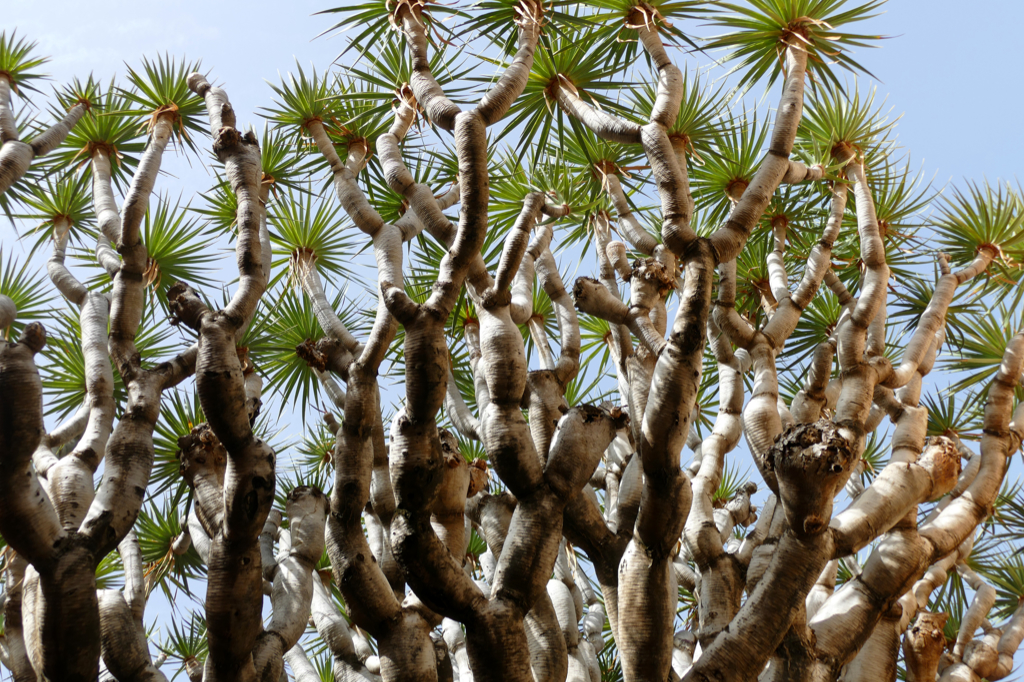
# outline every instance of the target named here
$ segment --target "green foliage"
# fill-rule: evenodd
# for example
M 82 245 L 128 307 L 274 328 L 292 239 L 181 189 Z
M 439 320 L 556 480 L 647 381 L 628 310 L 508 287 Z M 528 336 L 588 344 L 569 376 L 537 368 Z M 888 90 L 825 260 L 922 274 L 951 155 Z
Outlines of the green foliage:
M 606 399 L 610 397 L 612 392 L 608 390 L 602 391 L 601 381 L 605 378 L 603 374 L 589 371 L 584 367 L 581 372 L 566 386 L 565 397 L 567 405 L 571 407 L 583 404 L 600 404 Z
M 123 566 L 117 553 L 111 553 L 104 556 L 98 565 L 95 573 L 96 577 L 96 589 L 100 590 L 107 589 L 115 589 L 119 583 L 123 583 Z
M 185 498 L 189 487 L 180 474 L 180 465 L 178 439 L 189 434 L 194 427 L 206 421 L 197 394 L 188 395 L 181 391 L 172 391 L 165 395 L 159 419 L 155 427 L 153 439 L 154 447 L 154 465 L 150 486 L 152 498 L 160 498 L 167 492 L 175 502 Z
M 89 111 L 101 104 L 101 88 L 91 75 L 83 82 L 77 77 L 73 78 L 71 83 L 55 89 L 55 103 L 51 108 L 54 114 L 58 119 L 63 118 L 66 112 L 81 103 Z
M 970 328 L 966 331 L 962 344 L 958 350 L 945 359 L 944 365 L 950 370 L 968 373 L 949 387 L 948 392 L 957 393 L 973 388 L 981 389 L 982 395 L 987 395 L 988 385 L 1002 362 L 1002 358 L 1011 338 L 1024 326 L 1024 310 L 1000 304 L 989 311 L 989 314 L 975 318 Z
M 862 457 L 863 461 L 861 475 L 862 482 L 866 487 L 888 463 L 887 457 L 890 453 L 891 448 L 886 434 L 881 435 L 876 431 L 871 434 L 866 443 Z
M 596 362 L 603 371 L 612 363 L 611 347 L 612 339 L 610 325 L 606 320 L 586 314 L 578 314 L 581 333 L 581 365 L 588 366 Z
M 206 567 L 192 543 L 183 551 L 175 544 L 186 530 L 187 520 L 179 512 L 173 501 L 166 501 L 160 504 L 154 502 L 141 510 L 135 528 L 143 561 L 147 567 L 144 578 L 147 596 L 158 586 L 168 599 L 173 601 L 173 592 L 176 588 L 187 593 L 190 589 L 189 580 L 205 579 Z
M 862 98 L 858 87 L 851 93 L 820 89 L 810 93 L 802 116 L 798 132 L 799 140 L 810 147 L 810 157 L 813 162 L 842 167 L 852 161 L 863 162 L 865 158 L 880 153 L 884 155 L 887 135 L 896 124 L 896 120 L 889 121 L 887 116 L 875 104 L 876 89 Z
M 291 467 L 286 474 L 278 477 L 275 492 L 275 508 L 284 513 L 286 509 L 289 495 L 297 488 L 303 486 L 313 487 L 321 491 L 329 490 L 333 475 L 333 470 L 320 467 Z M 283 525 L 287 526 L 287 516 Z
M 547 203 L 557 206 L 566 205 L 570 207 L 570 215 L 558 219 L 559 243 L 555 248 L 565 248 L 581 241 L 590 241 L 590 217 L 606 203 L 601 196 L 595 196 L 596 177 L 586 160 L 581 160 L 580 151 L 587 153 L 601 151 L 602 145 L 581 148 L 578 143 L 595 141 L 592 136 L 583 140 L 569 139 L 564 154 L 558 153 L 536 158 L 531 164 L 524 164 L 521 158 L 507 151 L 500 157 L 493 170 L 492 207 L 489 218 L 499 232 L 507 233 L 519 216 L 525 197 L 534 192 L 545 194 Z M 592 156 L 594 164 L 600 163 L 600 157 Z M 583 166 L 581 170 L 577 164 L 582 161 Z
M 276 108 L 265 109 L 267 119 L 279 127 L 304 129 L 312 122 L 322 122 L 332 119 L 332 102 L 327 78 L 318 75 L 314 66 L 308 77 L 301 65 L 296 63 L 297 77 L 292 73 L 287 74 L 287 82 L 282 81 L 280 85 L 269 84 L 277 96 L 275 102 Z
M 401 31 L 401 13 L 407 12 L 414 16 L 413 20 L 425 25 L 427 37 L 432 37 L 436 31 L 439 40 L 452 36 L 451 24 L 443 19 L 462 14 L 452 6 L 430 0 L 402 0 L 398 3 L 387 0 L 364 0 L 322 10 L 316 14 L 337 15 L 337 22 L 323 32 L 326 33 L 341 31 L 359 31 L 349 39 L 349 49 L 359 46 L 361 52 L 365 52 L 372 45 L 389 41 L 382 40 L 390 30 Z
M 631 61 L 637 57 L 639 49 L 636 28 L 643 26 L 664 35 L 661 40 L 670 44 L 684 43 L 693 49 L 699 49 L 695 40 L 674 23 L 689 19 L 697 19 L 705 17 L 713 11 L 714 4 L 697 0 L 588 0 L 587 5 L 598 11 L 588 17 L 589 21 L 602 26 L 598 33 L 602 50 L 624 60 Z M 650 61 L 645 51 L 643 56 Z
M 214 282 L 207 274 L 210 270 L 209 265 L 215 263 L 219 258 L 216 251 L 210 249 L 206 239 L 211 231 L 209 225 L 193 216 L 187 204 L 182 206 L 180 198 L 172 204 L 168 196 L 156 196 L 156 205 L 147 210 L 142 227 L 142 239 L 147 248 L 149 259 L 144 277 L 145 281 L 162 305 L 166 307 L 166 291 L 177 281 L 200 287 L 212 286 Z
M 710 73 L 690 72 L 686 70 L 682 87 L 682 98 L 676 119 L 667 131 L 670 136 L 680 138 L 685 146 L 688 158 L 699 167 L 703 164 L 703 160 L 714 155 L 719 129 L 730 125 L 721 119 L 728 117 L 727 109 L 728 101 L 723 85 L 715 85 Z M 635 91 L 637 113 L 645 119 L 649 119 L 655 104 L 657 91 L 650 83 Z
M 980 394 L 968 393 L 965 398 L 948 390 L 942 395 L 934 396 L 930 395 L 924 396 L 922 401 L 928 412 L 928 423 L 927 432 L 929 436 L 955 436 L 962 440 L 975 440 L 980 437 L 981 419 L 984 407 Z
M 627 198 L 631 199 L 632 190 L 638 189 L 644 176 L 633 175 L 635 171 L 646 169 L 646 161 L 641 149 L 632 146 L 609 142 L 599 138 L 589 130 L 576 130 L 575 134 L 549 146 L 548 156 L 565 165 L 568 173 L 585 193 L 594 209 L 609 209 L 611 204 L 605 193 L 604 176 L 614 172 L 627 191 Z
M 342 124 L 349 125 L 361 117 L 370 120 L 383 129 L 390 127 L 391 109 L 395 97 L 407 88 L 413 77 L 412 61 L 406 45 L 393 41 L 388 41 L 379 46 L 379 50 L 364 54 L 359 61 L 345 70 L 344 74 L 338 77 L 336 99 L 339 106 L 347 107 L 346 100 L 371 100 L 377 104 L 377 108 L 361 112 L 360 117 L 353 116 L 348 120 L 339 117 Z M 465 85 L 465 79 L 473 73 L 473 64 L 464 62 L 462 49 L 446 44 L 440 44 L 429 52 L 428 64 L 435 79 L 453 101 L 460 102 L 469 91 L 469 86 Z
M 354 92 L 342 92 L 338 94 L 337 100 L 364 98 L 390 103 L 400 89 L 411 82 L 413 75 L 412 61 L 407 46 L 395 41 L 386 41 L 379 45 L 377 50 L 364 54 L 360 60 L 344 70 L 344 75 L 339 75 L 339 85 L 346 81 L 351 84 L 353 90 L 361 84 L 365 90 L 357 96 Z M 472 70 L 460 65 L 461 51 L 457 49 L 452 50 L 446 45 L 438 45 L 437 49 L 431 50 L 428 62 L 435 79 L 450 98 L 467 87 L 459 82 Z M 387 126 L 386 120 L 390 116 L 384 115 L 381 124 Z M 385 114 L 391 113 L 386 109 Z
M 153 60 L 143 58 L 141 68 L 128 67 L 128 80 L 132 88 L 120 91 L 130 104 L 130 113 L 147 119 L 145 131 L 150 132 L 161 115 L 170 115 L 173 131 L 179 143 L 186 145 L 191 151 L 198 151 L 195 142 L 189 133 L 206 134 L 204 100 L 190 90 L 187 83 L 187 75 L 200 70 L 200 62 L 179 61 L 169 55 L 162 55 Z
M 296 347 L 308 339 L 315 341 L 324 336 L 308 298 L 289 287 L 280 287 L 264 300 L 264 306 L 253 325 L 248 339 L 242 341 L 247 344 L 251 358 L 265 379 L 265 391 L 279 400 L 282 407 L 291 406 L 293 398 L 297 398 L 301 415 L 306 419 L 306 409 L 312 399 L 319 394 L 320 386 L 313 371 L 296 352 Z M 356 312 L 350 308 L 346 313 L 343 303 L 343 296 L 339 295 L 330 303 L 351 330 Z
M 15 31 L 2 31 L 0 35 L 0 76 L 6 79 L 10 84 L 13 91 L 25 96 L 22 90 L 34 91 L 38 92 L 33 83 L 46 76 L 33 70 L 50 60 L 45 57 L 39 57 L 33 54 L 38 44 L 23 37 L 19 38 Z
M 198 664 L 200 668 L 205 661 L 208 654 L 207 632 L 207 624 L 200 611 L 193 611 L 188 614 L 187 625 L 181 624 L 176 620 L 171 620 L 171 632 L 159 647 L 162 652 L 167 654 L 168 660 L 178 662 L 180 667 L 178 672 L 172 679 L 176 679 L 179 674 L 184 671 L 185 666 Z
M 49 306 L 52 299 L 52 289 L 48 281 L 33 267 L 29 258 L 19 265 L 19 261 L 11 253 L 4 261 L 2 249 L 0 251 L 0 294 L 9 297 L 17 307 L 17 317 L 9 327 L 0 329 L 0 335 L 7 340 L 18 339 L 26 324 L 46 319 L 52 310 Z
M 86 399 L 86 372 L 84 355 L 82 350 L 80 321 L 77 311 L 72 312 L 69 307 L 51 313 L 49 320 L 53 323 L 47 328 L 48 339 L 42 355 L 49 361 L 40 367 L 44 394 L 44 414 L 53 415 L 57 420 L 63 420 L 78 409 Z M 148 306 L 144 312 L 141 325 L 135 339 L 135 345 L 141 356 L 143 367 L 151 367 L 155 359 L 170 356 L 172 347 L 168 342 L 173 332 L 165 325 L 161 325 L 154 306 Z M 127 396 L 121 375 L 115 369 L 113 394 L 118 414 L 123 410 Z
M 110 161 L 111 179 L 114 186 L 122 190 L 126 189 L 131 174 L 138 165 L 140 156 L 146 145 L 139 138 L 139 127 L 135 117 L 126 112 L 133 106 L 131 101 L 112 81 L 94 99 L 93 105 L 70 132 L 62 146 L 43 159 L 47 166 L 56 169 L 76 169 L 85 177 L 91 178 L 92 170 L 91 158 L 99 151 L 104 152 Z
M 598 31 L 573 28 L 553 35 L 545 34 L 542 44 L 538 45 L 526 89 L 509 110 L 502 136 L 516 130 L 519 137 L 513 147 L 520 156 L 530 149 L 537 150 L 536 140 L 550 140 L 555 136 L 559 146 L 564 146 L 566 135 L 566 123 L 577 137 L 584 135 L 582 126 L 574 119 L 564 117 L 552 94 L 554 86 L 575 89 L 579 97 L 593 105 L 625 118 L 631 118 L 631 107 L 618 96 L 629 83 L 615 78 L 623 64 L 617 59 L 601 59 L 594 56 L 601 53 L 601 35 Z M 501 70 L 508 62 L 494 62 Z
M 712 503 L 714 507 L 718 508 L 722 507 L 737 494 L 749 479 L 749 470 L 740 471 L 739 467 L 734 463 L 730 465 L 727 463 L 723 471 L 718 486 L 712 495 Z
M 769 285 L 766 259 L 773 249 L 771 232 L 763 231 L 752 236 L 747 246 L 737 259 L 737 311 L 755 325 L 765 317 L 765 306 L 770 307 L 774 300 Z
M 366 246 L 346 237 L 343 227 L 348 218 L 343 216 L 340 205 L 330 197 L 319 197 L 315 203 L 312 188 L 306 187 L 303 192 L 288 190 L 281 200 L 273 203 L 268 209 L 268 222 L 274 226 L 270 234 L 274 257 L 271 268 L 278 273 L 278 280 L 287 273 L 296 283 L 302 280 L 305 270 L 313 268 L 330 283 L 352 273 L 348 265 L 355 253 Z
M 951 257 L 953 264 L 962 267 L 972 262 L 982 248 L 994 251 L 996 258 L 994 268 L 1007 282 L 1015 282 L 1020 278 L 1019 271 L 1024 263 L 1024 214 L 1019 193 L 1008 185 L 967 182 L 965 189 L 953 188 L 946 192 L 938 214 L 930 223 L 939 237 L 939 244 Z
M 262 183 L 268 185 L 273 196 L 278 198 L 281 190 L 299 190 L 302 186 L 302 182 L 312 170 L 311 164 L 296 153 L 296 147 L 287 140 L 286 134 L 280 130 L 272 129 L 265 124 L 260 140 Z
M 807 71 L 817 84 L 843 91 L 835 70 L 837 66 L 851 72 L 866 71 L 846 50 L 859 47 L 869 47 L 883 36 L 843 32 L 840 27 L 870 19 L 883 4 L 883 0 L 872 0 L 847 8 L 847 0 L 749 0 L 743 5 L 723 1 L 719 5 L 730 13 L 714 17 L 712 24 L 728 31 L 710 41 L 708 49 L 729 49 L 724 61 L 737 61 L 734 71 L 744 70 L 737 88 L 745 90 L 764 78 L 769 87 L 784 73 L 784 51 L 791 46 L 807 51 Z
M 766 145 L 770 131 L 766 121 L 755 113 L 748 115 L 745 111 L 742 115 L 721 121 L 716 131 L 710 136 L 713 141 L 703 164 L 693 166 L 690 172 L 692 191 L 695 203 L 695 210 L 702 213 L 701 220 L 710 228 L 715 228 L 726 219 L 732 208 L 732 199 L 737 199 L 751 182 Z
M 997 593 L 994 616 L 1000 619 L 1008 618 L 1017 610 L 1024 599 L 1024 558 L 1019 553 L 1003 557 L 1003 561 L 992 569 L 990 576 Z
M 303 436 L 302 440 L 296 447 L 297 456 L 296 460 L 305 470 L 325 470 L 329 472 L 333 470 L 333 460 L 336 437 L 322 420 L 310 426 Z

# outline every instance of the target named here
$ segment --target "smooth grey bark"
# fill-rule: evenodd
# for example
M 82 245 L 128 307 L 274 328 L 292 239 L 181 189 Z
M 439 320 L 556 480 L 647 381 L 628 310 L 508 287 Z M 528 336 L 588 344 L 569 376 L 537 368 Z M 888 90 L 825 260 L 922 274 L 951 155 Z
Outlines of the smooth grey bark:
M 14 393 L 2 392 L 9 409 L 2 428 L 5 439 L 19 433 L 18 449 L 5 455 L 9 473 L 19 470 L 18 482 L 0 513 L 0 532 L 31 565 L 25 572 L 24 637 L 33 669 L 42 679 L 93 680 L 98 673 L 101 634 L 99 605 L 95 588 L 95 568 L 105 555 L 119 544 L 136 520 L 152 464 L 152 430 L 157 418 L 161 390 L 179 382 L 191 372 L 193 357 L 188 353 L 144 371 L 132 341 L 141 315 L 142 272 L 145 262 L 145 247 L 138 242 L 138 226 L 142 216 L 134 207 L 148 200 L 172 126 L 167 115 L 155 119 L 150 142 L 131 181 L 123 212 L 126 228 L 123 232 L 109 189 L 109 164 L 102 154 L 93 155 L 94 195 L 105 229 L 117 240 L 123 260 L 116 273 L 109 301 L 105 295 L 86 292 L 63 265 L 67 226 L 59 223 L 49 270 L 56 287 L 72 302 L 81 306 L 87 390 L 91 403 L 82 414 L 84 434 L 71 454 L 58 460 L 51 450 L 70 434 L 43 434 L 39 396 L 30 375 L 36 370 L 25 349 L 41 350 L 46 334 L 39 325 L 31 326 L 19 344 L 5 344 L 11 364 L 0 372 L 10 372 Z M 59 144 L 87 107 L 82 102 L 74 106 L 62 122 L 32 141 L 22 174 L 33 156 L 45 154 Z M 113 383 L 107 356 L 108 347 L 128 390 L 128 405 L 116 429 L 111 433 Z M 93 472 L 104 458 L 106 474 L 94 496 Z M 2 305 L 4 317 L 13 322 L 14 306 Z M 3 176 L 12 182 L 16 179 L 5 161 Z M 34 450 L 26 459 L 20 453 L 27 448 Z M 107 332 L 108 305 L 112 328 Z M 34 496 L 29 505 L 24 493 Z M 9 140 L 4 146 L 22 144 Z
M 223 310 L 211 312 L 187 286 L 177 283 L 168 293 L 169 306 L 178 319 L 199 333 L 196 363 L 196 387 L 208 423 L 196 428 L 207 428 L 213 438 L 193 438 L 182 451 L 187 476 L 197 491 L 198 516 L 212 542 L 209 554 L 206 605 L 209 651 L 204 674 L 205 681 L 277 679 L 283 667 L 283 654 L 294 645 L 299 635 L 284 636 L 278 631 L 294 624 L 281 624 L 264 634 L 261 621 L 263 578 L 259 539 L 272 505 L 276 483 L 274 450 L 253 434 L 251 424 L 259 405 L 259 382 L 250 363 L 243 366 L 236 348 L 236 335 L 249 322 L 270 276 L 263 271 L 260 196 L 261 174 L 259 146 L 251 132 L 243 136 L 235 127 L 235 114 L 224 91 L 209 84 L 203 75 L 191 73 L 188 86 L 205 100 L 214 139 L 213 145 L 238 204 L 236 249 L 239 272 L 239 287 Z M 224 462 L 222 471 L 206 457 Z M 313 569 L 307 557 L 305 571 Z M 305 597 L 307 610 L 311 594 Z
M 27 142 L 21 141 L 10 105 L 10 96 L 12 83 L 9 74 L 0 73 L 0 194 L 4 193 L 28 171 L 34 159 L 45 155 L 54 150 L 67 136 L 72 129 L 90 107 L 89 102 L 76 102 L 66 113 L 60 121 Z

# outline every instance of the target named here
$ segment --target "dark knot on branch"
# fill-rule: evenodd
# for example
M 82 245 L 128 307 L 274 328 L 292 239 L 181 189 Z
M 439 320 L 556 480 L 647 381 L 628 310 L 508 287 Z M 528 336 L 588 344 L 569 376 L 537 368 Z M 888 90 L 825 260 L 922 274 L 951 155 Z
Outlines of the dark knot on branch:
M 779 496 L 791 527 L 798 536 L 814 536 L 826 531 L 831 517 L 835 489 L 844 482 L 855 461 L 852 445 L 839 431 L 839 426 L 827 420 L 820 420 L 814 423 L 794 425 L 779 436 L 764 457 L 765 468 L 775 472 L 778 480 Z

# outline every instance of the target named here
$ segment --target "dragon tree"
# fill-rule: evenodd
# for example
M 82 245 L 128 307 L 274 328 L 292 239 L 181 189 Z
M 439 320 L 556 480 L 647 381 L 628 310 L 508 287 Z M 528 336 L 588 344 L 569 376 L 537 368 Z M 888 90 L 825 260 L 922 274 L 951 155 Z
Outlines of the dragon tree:
M 7 215 L 0 254 L 0 575 L 4 587 L 0 662 L 16 682 L 153 681 L 185 676 L 193 682 L 651 682 L 996 681 L 1010 676 L 1024 633 L 1024 497 L 1015 457 L 1024 437 L 1024 202 L 1019 184 L 971 178 L 936 187 L 912 162 L 858 55 L 878 45 L 882 0 L 480 0 L 361 0 L 322 11 L 325 33 L 343 32 L 348 43 L 333 65 L 299 66 L 270 84 L 259 112 L 236 112 L 214 66 L 166 55 L 141 58 L 109 81 L 88 76 L 46 89 L 37 45 L 8 26 L 0 36 L 0 206 Z

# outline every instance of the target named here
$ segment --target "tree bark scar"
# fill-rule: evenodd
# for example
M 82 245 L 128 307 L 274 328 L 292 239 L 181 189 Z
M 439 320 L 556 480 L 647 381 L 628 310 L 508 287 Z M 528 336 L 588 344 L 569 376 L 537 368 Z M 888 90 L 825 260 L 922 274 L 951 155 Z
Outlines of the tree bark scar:
M 839 427 L 826 420 L 820 420 L 812 424 L 802 424 L 791 427 L 778 436 L 765 456 L 765 464 L 777 473 L 781 501 L 793 531 L 800 537 L 818 535 L 826 529 L 832 512 L 833 491 L 843 475 L 853 463 L 854 456 L 849 443 L 839 432 Z

